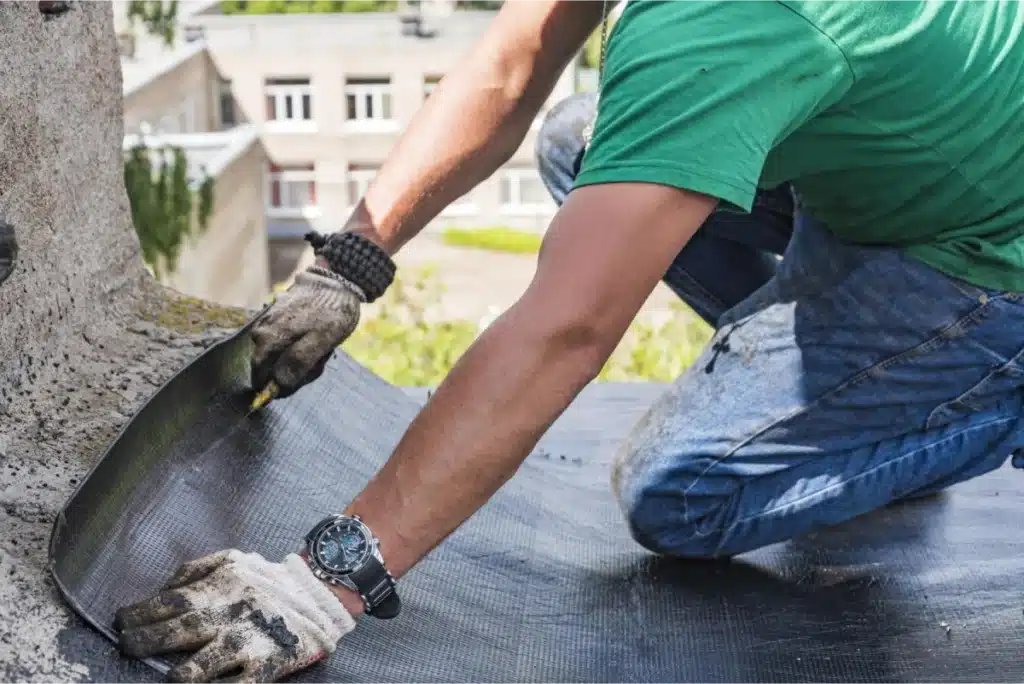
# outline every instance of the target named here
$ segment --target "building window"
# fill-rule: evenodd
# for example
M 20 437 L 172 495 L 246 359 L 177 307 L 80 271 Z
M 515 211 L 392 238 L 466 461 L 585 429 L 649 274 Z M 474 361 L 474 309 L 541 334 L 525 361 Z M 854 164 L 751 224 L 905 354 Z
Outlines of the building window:
M 391 82 L 389 78 L 346 78 L 345 89 L 347 121 L 351 123 L 364 124 L 368 122 L 391 122 L 393 117 L 392 110 L 392 101 Z
M 347 195 L 349 206 L 354 207 L 365 195 L 370 184 L 378 173 L 378 165 L 362 164 L 349 164 L 347 172 Z
M 426 100 L 440 82 L 443 77 L 434 75 L 424 75 L 423 96 L 424 100 Z
M 231 128 L 237 125 L 235 110 L 235 103 L 232 91 L 232 83 L 229 79 L 219 78 L 217 84 L 216 97 L 221 129 L 226 129 Z
M 551 210 L 551 200 L 545 187 L 536 169 L 525 167 L 513 167 L 501 170 L 500 183 L 500 201 L 502 209 L 505 213 L 528 214 L 534 214 L 545 213 Z
M 267 207 L 268 214 L 286 217 L 309 217 L 316 214 L 316 193 L 315 168 L 313 164 L 297 165 L 280 165 L 270 164 L 268 172 Z
M 265 86 L 266 121 L 295 123 L 312 121 L 312 92 L 309 79 L 267 79 Z

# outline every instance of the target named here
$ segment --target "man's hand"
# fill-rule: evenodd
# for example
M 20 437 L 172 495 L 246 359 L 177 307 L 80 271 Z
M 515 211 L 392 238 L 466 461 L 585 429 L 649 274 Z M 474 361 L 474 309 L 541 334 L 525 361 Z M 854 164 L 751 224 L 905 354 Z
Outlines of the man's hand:
M 325 268 L 314 266 L 297 275 L 293 284 L 267 311 L 255 324 L 251 332 L 254 348 L 252 359 L 252 380 L 254 389 L 261 390 L 272 380 L 279 388 L 277 397 L 287 397 L 320 376 L 332 352 L 349 337 L 358 324 L 361 304 L 367 300 L 360 288 Z
M 354 629 L 356 623 L 332 591 L 312 573 L 303 559 L 292 553 L 280 563 L 271 563 L 258 554 L 227 550 L 183 564 L 156 597 L 117 610 L 115 628 L 119 630 L 121 652 L 132 657 L 146 657 L 176 651 L 200 650 L 168 673 L 172 682 L 207 682 L 230 671 L 241 668 L 241 674 L 232 681 L 273 682 L 330 656 L 341 637 Z

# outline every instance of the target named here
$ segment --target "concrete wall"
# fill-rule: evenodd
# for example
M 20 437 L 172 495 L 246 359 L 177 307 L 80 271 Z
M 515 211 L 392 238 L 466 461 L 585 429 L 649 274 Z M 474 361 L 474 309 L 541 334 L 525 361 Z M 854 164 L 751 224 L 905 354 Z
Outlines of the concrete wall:
M 262 199 L 262 174 L 266 159 L 265 152 L 257 142 L 216 176 L 214 190 L 214 210 L 206 232 L 188 240 L 180 255 L 177 271 L 162 282 L 184 293 L 228 305 L 247 307 L 260 307 L 269 293 L 270 282 L 265 220 Z
M 305 231 L 310 224 L 323 231 L 336 230 L 350 211 L 347 183 L 349 164 L 380 165 L 424 100 L 424 77 L 444 75 L 468 53 L 495 15 L 488 12 L 460 12 L 436 24 L 440 34 L 431 40 L 402 35 L 397 14 L 230 16 L 196 16 L 190 22 L 202 28 L 205 41 L 218 71 L 230 80 L 239 111 L 258 127 L 271 160 L 278 165 L 315 165 L 317 210 L 302 220 L 271 211 L 269 217 L 278 226 L 294 221 L 294 233 Z M 511 214 L 500 206 L 500 172 L 473 191 L 469 199 L 476 210 L 469 214 L 454 209 L 434 223 L 433 228 L 450 225 L 505 225 L 544 230 L 555 208 L 550 203 L 543 212 L 528 211 Z M 367 128 L 346 121 L 345 78 L 389 77 L 391 84 L 393 127 Z M 312 122 L 282 128 L 278 122 L 267 122 L 264 85 L 267 78 L 309 78 L 312 92 Z M 535 170 L 535 130 L 531 132 L 509 165 Z M 565 73 L 548 106 L 574 92 L 575 79 L 573 69 Z

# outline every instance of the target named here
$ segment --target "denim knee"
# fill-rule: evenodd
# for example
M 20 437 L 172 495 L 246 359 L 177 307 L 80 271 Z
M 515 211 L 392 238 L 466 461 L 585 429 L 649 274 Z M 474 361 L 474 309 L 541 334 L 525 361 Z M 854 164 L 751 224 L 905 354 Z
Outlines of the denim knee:
M 632 538 L 643 547 L 658 554 L 684 558 L 701 559 L 722 558 L 736 553 L 724 551 L 728 540 L 728 532 L 738 513 L 738 500 L 732 487 L 723 482 L 705 482 L 708 486 L 696 486 L 707 466 L 701 464 L 701 459 L 672 458 L 673 468 L 658 458 L 650 459 L 651 454 L 630 454 L 616 462 L 613 471 L 613 487 Z
M 728 518 L 734 497 L 726 495 L 716 496 L 702 502 L 703 512 L 691 520 L 684 500 L 672 495 L 668 496 L 652 489 L 640 491 L 625 511 L 627 521 L 632 538 L 643 547 L 655 553 L 670 556 L 693 559 L 710 559 L 727 557 L 736 554 L 724 550 L 728 523 L 722 524 L 723 520 Z
M 560 205 L 571 190 L 578 171 L 578 164 L 585 146 L 584 133 L 596 114 L 596 93 L 579 93 L 571 96 L 557 103 L 546 116 L 538 133 L 536 143 L 536 157 L 540 176 L 556 203 Z

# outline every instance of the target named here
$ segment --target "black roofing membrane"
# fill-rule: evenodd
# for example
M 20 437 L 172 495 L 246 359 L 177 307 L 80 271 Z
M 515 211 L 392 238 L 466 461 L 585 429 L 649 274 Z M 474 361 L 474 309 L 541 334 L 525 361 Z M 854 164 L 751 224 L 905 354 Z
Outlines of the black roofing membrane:
M 484 508 L 399 582 L 405 609 L 396 621 L 362 620 L 329 660 L 292 677 L 299 682 L 605 682 L 745 681 L 756 682 L 1024 681 L 1024 474 L 1007 467 L 936 497 L 896 505 L 846 524 L 718 564 L 657 559 L 631 540 L 608 486 L 612 450 L 662 389 L 650 384 L 596 384 L 588 387 L 546 435 L 517 474 Z M 70 605 L 109 640 L 115 608 L 150 595 L 187 559 L 228 547 L 257 551 L 273 559 L 301 549 L 301 538 L 321 517 L 342 509 L 386 459 L 425 396 L 389 385 L 339 351 L 319 381 L 247 418 L 249 341 L 245 330 L 208 351 L 161 388 L 130 422 L 69 501 L 53 528 L 50 568 Z M 65 658 L 87 664 L 103 681 L 140 681 L 140 666 L 76 625 L 61 636 Z M 167 667 L 167 659 L 147 660 L 156 679 Z

